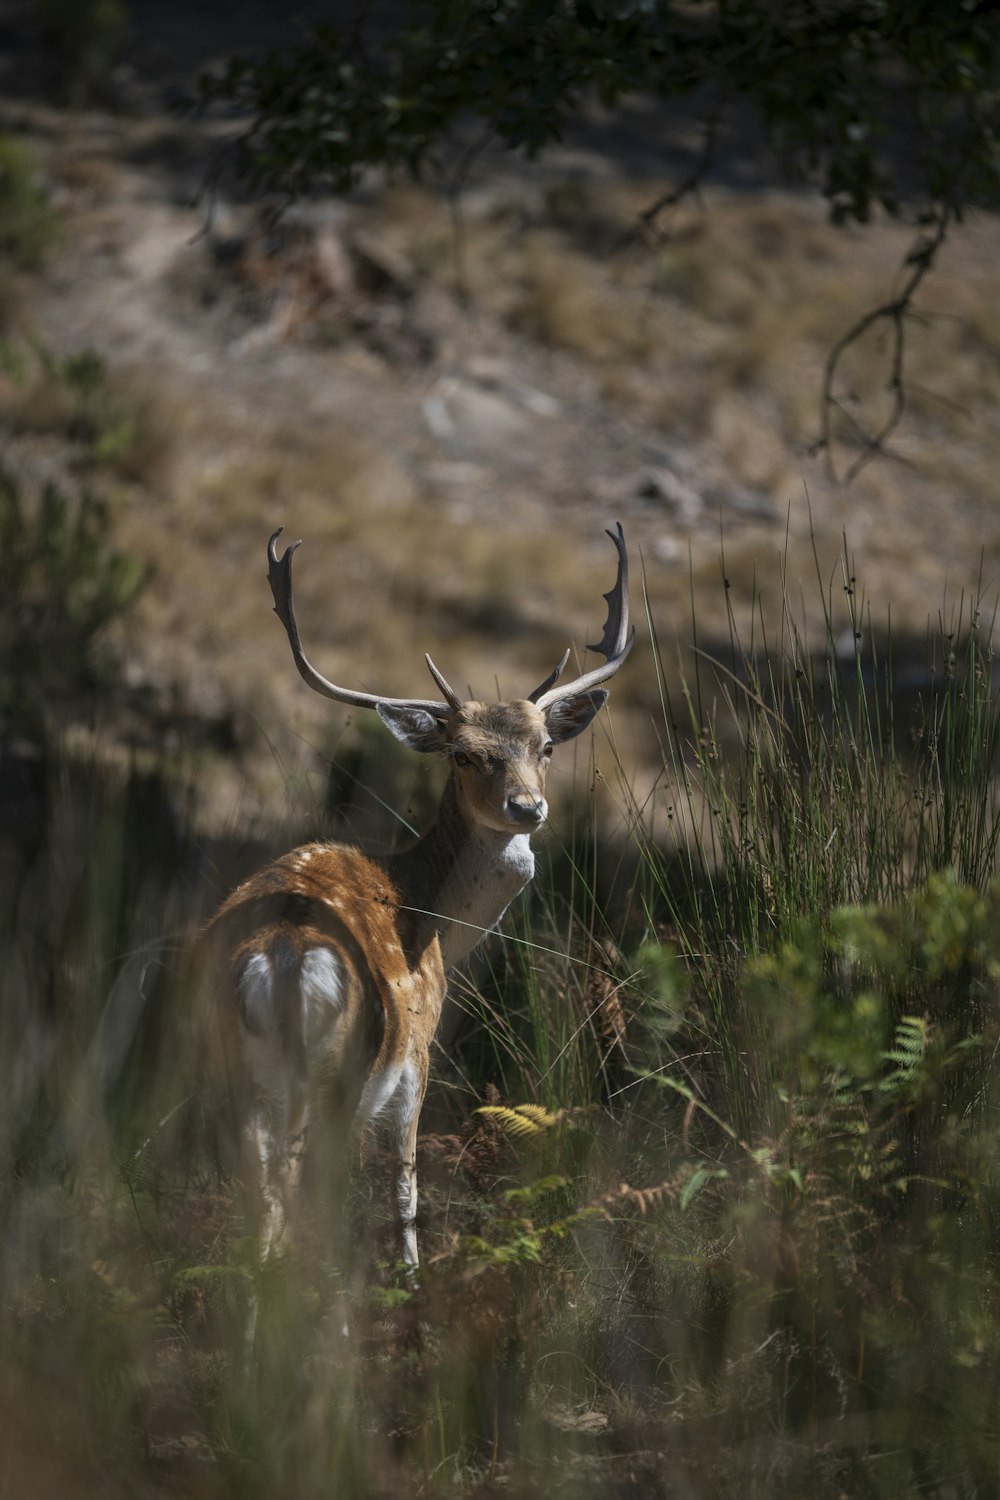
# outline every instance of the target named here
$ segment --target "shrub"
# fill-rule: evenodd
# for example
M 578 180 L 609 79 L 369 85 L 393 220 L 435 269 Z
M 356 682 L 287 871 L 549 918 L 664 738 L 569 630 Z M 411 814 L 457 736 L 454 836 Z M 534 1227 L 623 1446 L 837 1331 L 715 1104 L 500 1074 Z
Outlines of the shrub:
M 30 151 L 21 142 L 10 136 L 0 136 L 0 255 L 8 257 L 19 269 L 35 270 L 42 262 L 57 233 L 58 219 L 48 200 Z
M 4 413 L 13 430 L 55 433 L 80 446 L 88 464 L 131 481 L 152 482 L 166 474 L 175 444 L 177 413 L 167 395 L 133 374 L 129 379 L 109 370 L 101 355 L 87 346 L 66 355 L 58 355 L 38 339 L 8 339 L 0 341 L 0 375 L 6 375 L 8 386 L 3 403 Z
M 87 490 L 73 500 L 51 483 L 46 485 L 35 503 L 26 503 L 12 474 L 0 468 L 0 710 L 9 725 L 38 732 L 49 719 L 54 705 L 93 687 L 102 669 L 98 648 L 101 629 L 127 609 L 143 585 L 143 564 L 115 549 L 111 539 L 111 514 L 107 500 Z

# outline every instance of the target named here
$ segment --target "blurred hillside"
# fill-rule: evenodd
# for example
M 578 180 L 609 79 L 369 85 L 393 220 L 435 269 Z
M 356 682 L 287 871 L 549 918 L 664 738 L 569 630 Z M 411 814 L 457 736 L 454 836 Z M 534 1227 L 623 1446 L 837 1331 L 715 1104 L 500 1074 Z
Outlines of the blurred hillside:
M 676 121 L 651 120 L 639 101 L 622 122 L 591 116 L 570 142 L 531 167 L 498 155 L 477 160 L 460 194 L 371 179 L 352 199 L 299 204 L 278 221 L 225 186 L 198 196 L 225 147 L 228 127 L 172 108 L 201 68 L 226 52 L 281 40 L 270 7 L 133 8 L 105 72 L 76 91 L 31 6 L 7 3 L 1 179 L 24 209 L 0 243 L 0 421 L 3 461 L 31 506 L 46 481 L 70 497 L 90 488 L 108 499 L 109 543 L 134 562 L 146 586 L 100 637 L 123 671 L 96 718 L 63 695 L 55 716 L 74 736 L 164 749 L 189 743 L 185 726 L 210 725 L 195 773 L 208 820 L 252 820 L 320 750 L 357 746 L 356 729 L 297 680 L 264 583 L 264 544 L 277 524 L 306 542 L 297 560 L 297 606 L 307 651 L 334 680 L 396 694 L 425 692 L 423 651 L 479 695 L 526 691 L 570 642 L 596 638 L 613 561 L 603 527 L 620 518 L 636 560 L 632 610 L 642 615 L 642 568 L 660 641 L 689 640 L 691 607 L 724 638 L 726 600 L 746 626 L 756 585 L 766 611 L 816 576 L 812 541 L 837 614 L 844 602 L 843 542 L 879 625 L 890 608 L 895 633 L 920 638 L 946 599 L 993 580 L 1000 541 L 993 489 L 1000 333 L 994 286 L 999 227 L 988 215 L 955 230 L 907 335 L 908 412 L 886 456 L 841 489 L 815 455 L 823 364 L 832 344 L 860 315 L 892 293 L 911 235 L 899 225 L 833 229 L 811 197 L 778 191 L 751 135 L 728 143 L 718 184 L 674 212 L 655 241 L 632 234 L 642 208 L 671 186 L 696 147 Z M 849 354 L 838 465 L 852 457 L 850 416 L 875 425 L 887 406 L 890 352 L 878 328 Z M 660 755 L 649 721 L 656 686 L 639 653 L 615 690 L 616 730 L 626 765 L 654 771 Z

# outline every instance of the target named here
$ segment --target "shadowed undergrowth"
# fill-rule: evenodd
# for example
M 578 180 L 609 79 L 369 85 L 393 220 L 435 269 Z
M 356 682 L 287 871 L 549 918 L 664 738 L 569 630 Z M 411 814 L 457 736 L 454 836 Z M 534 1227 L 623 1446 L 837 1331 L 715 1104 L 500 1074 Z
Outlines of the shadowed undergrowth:
M 218 1111 L 191 1069 L 185 937 L 260 849 L 199 839 L 176 793 L 149 774 L 121 780 L 55 756 L 34 775 L 37 815 L 5 840 L 0 1225 L 6 1469 L 28 1488 L 57 1480 L 66 1493 L 415 1494 L 606 1496 L 984 1495 L 996 1481 L 998 1236 L 995 1058 L 1000 941 L 992 656 L 979 605 L 962 603 L 928 642 L 927 672 L 906 696 L 894 678 L 892 641 L 874 631 L 849 566 L 825 596 L 826 639 L 806 642 L 789 607 L 755 612 L 752 637 L 701 650 L 678 699 L 653 655 L 664 769 L 643 798 L 619 776 L 555 817 L 545 873 L 469 973 L 453 982 L 420 1139 L 422 1285 L 412 1294 L 398 1280 L 381 1142 L 367 1141 L 346 1205 L 334 1211 L 324 1190 L 324 1154 L 357 1149 L 320 1139 L 298 1245 L 261 1283 L 260 1358 L 248 1373 L 240 1343 L 256 1248 L 216 1141 Z M 613 800 L 629 837 L 613 845 L 597 836 L 595 807 Z

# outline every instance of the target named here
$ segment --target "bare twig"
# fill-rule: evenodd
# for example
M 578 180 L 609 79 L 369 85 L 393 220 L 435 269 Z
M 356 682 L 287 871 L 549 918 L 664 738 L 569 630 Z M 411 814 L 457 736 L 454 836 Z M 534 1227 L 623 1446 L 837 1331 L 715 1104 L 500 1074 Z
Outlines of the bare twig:
M 658 234 L 657 221 L 662 214 L 681 203 L 688 196 L 699 198 L 701 185 L 711 169 L 714 161 L 723 106 L 719 104 L 705 120 L 703 145 L 697 161 L 688 176 L 678 185 L 659 196 L 639 214 L 636 221 L 619 238 L 612 247 L 613 254 L 635 243 L 640 237 L 648 239 Z
M 951 224 L 952 210 L 946 205 L 936 210 L 929 225 L 921 230 L 902 264 L 905 275 L 902 286 L 894 297 L 865 314 L 834 344 L 826 360 L 821 396 L 821 430 L 812 452 L 824 451 L 828 473 L 836 483 L 850 484 L 865 465 L 877 456 L 886 454 L 886 442 L 898 426 L 906 409 L 907 392 L 904 379 L 906 321 L 914 316 L 912 302 L 925 277 L 933 266 Z M 833 390 L 842 357 L 849 348 L 880 322 L 888 324 L 891 332 L 892 348 L 888 388 L 892 396 L 891 410 L 877 430 L 872 434 L 847 410 Z M 833 420 L 838 412 L 849 424 L 860 441 L 861 451 L 840 477 L 837 472 L 833 452 Z

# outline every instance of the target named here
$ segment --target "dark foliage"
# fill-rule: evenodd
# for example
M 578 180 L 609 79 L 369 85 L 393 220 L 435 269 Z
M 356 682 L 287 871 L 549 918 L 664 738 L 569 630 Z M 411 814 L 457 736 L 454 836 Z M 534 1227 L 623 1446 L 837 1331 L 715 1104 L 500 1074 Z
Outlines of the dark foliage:
M 345 190 L 373 165 L 420 173 L 435 164 L 455 129 L 478 124 L 504 145 L 534 154 L 562 137 L 589 97 L 612 109 L 637 91 L 668 101 L 689 99 L 714 135 L 731 106 L 749 107 L 789 176 L 818 181 L 836 220 L 868 221 L 876 203 L 895 215 L 903 195 L 955 217 L 970 203 L 994 204 L 1000 196 L 1000 167 L 995 153 L 1000 16 L 989 4 L 902 0 L 721 0 L 695 6 L 671 0 L 413 0 L 406 23 L 384 44 L 370 50 L 360 26 L 319 28 L 295 49 L 258 59 L 235 59 L 222 76 L 202 81 L 203 99 L 224 101 L 251 116 L 239 144 L 241 170 L 252 186 L 294 196 L 320 187 Z

